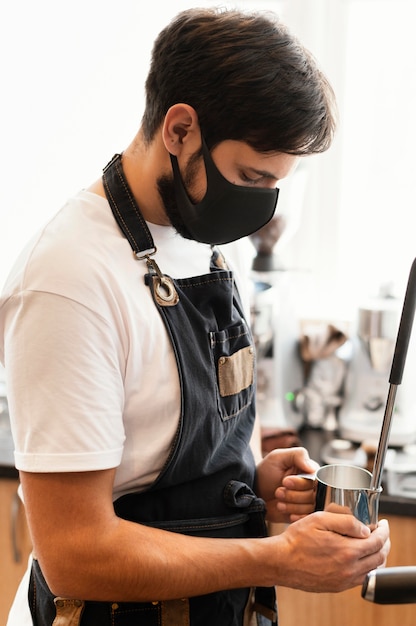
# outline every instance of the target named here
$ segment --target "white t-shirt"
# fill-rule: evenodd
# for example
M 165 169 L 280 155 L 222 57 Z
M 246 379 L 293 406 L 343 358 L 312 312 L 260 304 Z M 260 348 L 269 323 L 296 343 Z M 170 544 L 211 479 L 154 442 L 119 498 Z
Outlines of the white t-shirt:
M 69 472 L 117 468 L 114 487 L 114 499 L 125 493 L 146 487 L 154 481 L 164 464 L 177 428 L 180 406 L 180 390 L 174 354 L 161 317 L 144 282 L 146 263 L 135 259 L 129 244 L 120 231 L 106 199 L 83 190 L 67 203 L 23 251 L 5 285 L 0 306 L 0 359 L 6 367 L 8 401 L 15 447 L 16 468 L 30 472 Z M 210 246 L 181 238 L 172 228 L 148 224 L 157 249 L 155 258 L 162 272 L 180 278 L 209 273 Z M 22 583 L 7 626 L 24 626 L 31 623 L 27 608 L 27 578 Z M 228 246 L 227 257 L 234 254 L 232 246 Z

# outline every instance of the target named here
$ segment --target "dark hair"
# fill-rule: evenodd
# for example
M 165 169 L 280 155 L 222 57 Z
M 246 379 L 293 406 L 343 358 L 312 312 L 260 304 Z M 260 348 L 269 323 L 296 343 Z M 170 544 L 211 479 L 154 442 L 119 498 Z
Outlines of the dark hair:
M 312 56 L 274 15 L 265 12 L 245 13 L 235 10 L 194 8 L 179 13 L 155 40 L 150 69 L 146 83 L 146 105 L 141 126 L 145 140 L 150 142 L 163 121 L 167 111 L 173 104 L 183 102 L 193 107 L 197 113 L 202 133 L 210 148 L 226 139 L 244 141 L 260 152 L 281 152 L 302 155 L 323 152 L 330 146 L 335 129 L 335 100 L 332 88 Z

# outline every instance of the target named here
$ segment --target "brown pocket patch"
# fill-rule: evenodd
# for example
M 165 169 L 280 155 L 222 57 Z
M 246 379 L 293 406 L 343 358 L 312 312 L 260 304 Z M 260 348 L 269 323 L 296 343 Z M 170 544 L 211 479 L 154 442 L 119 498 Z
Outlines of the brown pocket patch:
M 223 356 L 218 359 L 218 375 L 220 396 L 224 397 L 236 394 L 253 384 L 254 370 L 254 350 L 252 346 L 246 346 L 230 356 Z

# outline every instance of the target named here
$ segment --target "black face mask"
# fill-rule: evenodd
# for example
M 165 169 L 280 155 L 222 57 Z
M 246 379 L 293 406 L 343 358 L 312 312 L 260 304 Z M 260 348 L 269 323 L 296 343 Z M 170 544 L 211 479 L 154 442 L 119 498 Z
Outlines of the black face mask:
M 204 243 L 215 244 L 225 244 L 249 235 L 263 227 L 273 216 L 276 208 L 279 189 L 253 188 L 233 184 L 226 180 L 218 170 L 203 139 L 202 141 L 202 152 L 206 170 L 207 182 L 207 190 L 205 196 L 200 202 L 193 204 L 188 195 L 181 176 L 177 159 L 174 155 L 170 155 L 173 171 L 174 185 L 178 211 L 188 230 L 194 240 Z

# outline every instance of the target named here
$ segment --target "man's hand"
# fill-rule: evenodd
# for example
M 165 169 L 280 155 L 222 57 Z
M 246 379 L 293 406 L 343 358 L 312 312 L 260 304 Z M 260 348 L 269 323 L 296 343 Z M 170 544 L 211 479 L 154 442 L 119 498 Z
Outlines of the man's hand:
M 310 592 L 339 592 L 362 584 L 368 571 L 384 566 L 390 549 L 389 528 L 387 520 L 381 520 L 375 530 L 371 531 L 351 514 L 316 512 L 288 526 L 286 530 L 275 538 L 281 552 L 281 563 L 286 571 L 281 573 L 280 584 Z
M 316 484 L 315 480 L 296 475 L 301 474 L 311 474 L 312 478 L 314 473 L 319 467 L 318 463 L 310 459 L 307 450 L 298 446 L 297 448 L 279 449 L 274 450 L 262 459 L 257 467 L 257 494 L 266 501 L 267 509 L 267 520 L 273 522 L 293 522 L 314 511 L 315 504 Z

